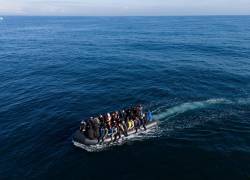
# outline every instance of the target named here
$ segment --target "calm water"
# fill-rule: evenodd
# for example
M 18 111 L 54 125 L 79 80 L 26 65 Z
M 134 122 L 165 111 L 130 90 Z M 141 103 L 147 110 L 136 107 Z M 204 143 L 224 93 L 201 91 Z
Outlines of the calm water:
M 234 17 L 213 17 L 19 17 L 6 17 L 0 21 L 0 160 L 0 179 L 105 179 L 181 179 L 250 179 L 250 16 Z M 98 152 L 87 152 L 72 146 L 71 138 L 81 119 L 101 113 L 126 107 L 139 102 L 154 111 L 155 118 L 161 121 L 159 130 L 147 137 L 136 140 Z

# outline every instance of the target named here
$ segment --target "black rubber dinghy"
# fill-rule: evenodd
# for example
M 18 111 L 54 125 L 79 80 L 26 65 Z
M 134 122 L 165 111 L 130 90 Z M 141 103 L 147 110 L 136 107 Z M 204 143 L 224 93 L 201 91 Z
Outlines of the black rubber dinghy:
M 96 139 L 92 140 L 88 138 L 84 135 L 84 133 L 79 130 L 78 130 L 74 133 L 73 138 L 73 140 L 72 141 L 75 146 L 84 145 L 96 145 L 98 144 L 98 140 Z M 157 120 L 153 120 L 153 121 L 148 122 L 146 126 L 147 129 L 150 129 L 158 126 L 159 122 Z M 136 132 L 136 130 L 134 129 L 128 131 L 128 136 L 132 135 L 130 134 L 135 134 Z M 111 141 L 111 137 L 107 137 L 109 138 L 104 139 L 104 143 L 110 143 Z M 144 131 L 144 128 L 140 127 L 142 128 L 138 129 L 137 133 Z M 122 137 L 125 135 L 121 134 L 121 138 Z

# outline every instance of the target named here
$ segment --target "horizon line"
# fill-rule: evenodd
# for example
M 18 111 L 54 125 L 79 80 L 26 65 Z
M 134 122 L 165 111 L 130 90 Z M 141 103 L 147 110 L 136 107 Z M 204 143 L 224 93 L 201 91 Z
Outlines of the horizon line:
M 208 15 L 203 14 L 185 15 L 7 15 L 5 14 L 1 15 L 0 13 L 0 17 L 185 17 L 202 16 L 250 16 L 250 14 L 206 14 Z

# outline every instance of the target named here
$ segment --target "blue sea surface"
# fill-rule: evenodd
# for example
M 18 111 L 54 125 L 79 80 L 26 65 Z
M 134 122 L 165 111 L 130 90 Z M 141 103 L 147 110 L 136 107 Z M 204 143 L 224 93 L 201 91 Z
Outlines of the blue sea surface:
M 0 21 L 0 179 L 82 179 L 86 180 L 105 179 L 242 179 L 250 179 L 250 16 L 214 16 L 192 17 L 13 17 L 9 16 Z M 88 152 L 72 145 L 72 134 L 78 129 L 80 121 L 88 117 L 134 105 L 139 103 L 153 111 L 155 119 L 160 121 L 159 130 L 148 138 L 143 138 L 96 152 Z

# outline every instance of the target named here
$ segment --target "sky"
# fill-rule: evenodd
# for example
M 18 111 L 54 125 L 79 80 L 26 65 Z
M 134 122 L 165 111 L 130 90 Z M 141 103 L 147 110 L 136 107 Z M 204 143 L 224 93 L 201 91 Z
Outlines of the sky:
M 191 15 L 250 15 L 250 0 L 0 0 L 0 15 L 26 15 L 30 16 L 34 15 L 49 16 L 146 16 Z

